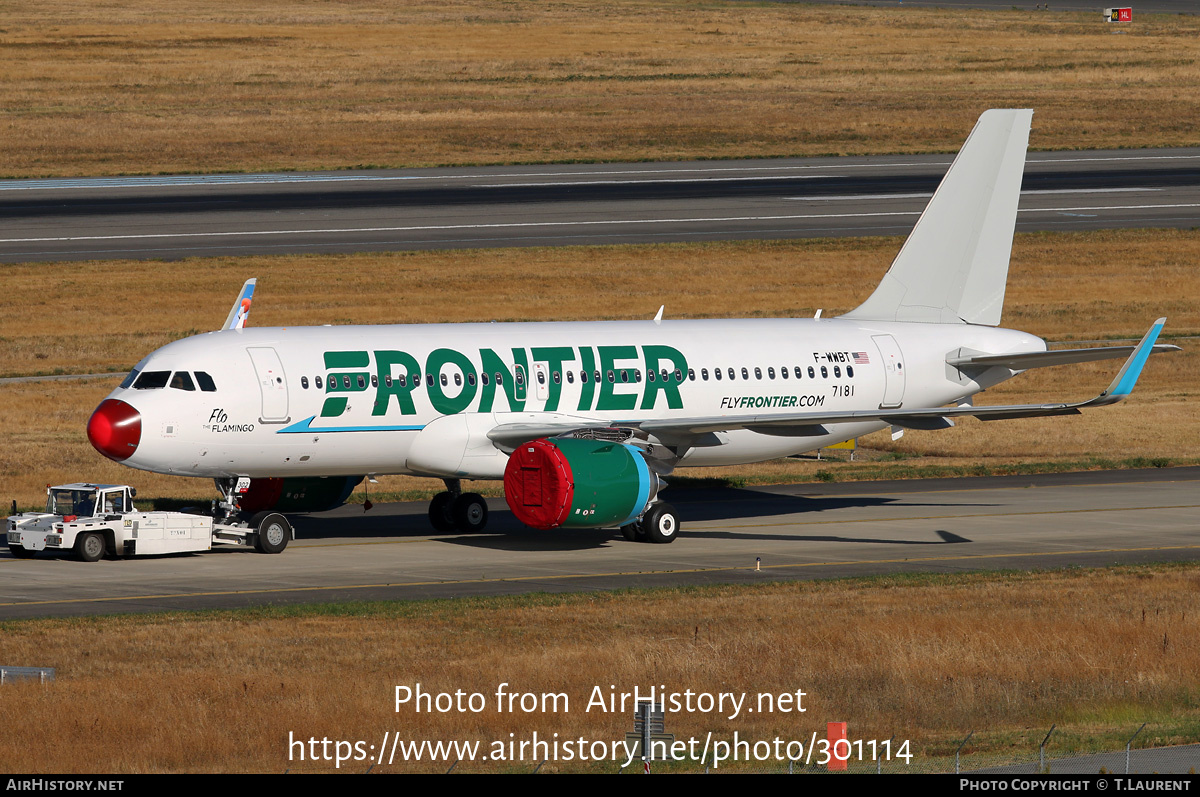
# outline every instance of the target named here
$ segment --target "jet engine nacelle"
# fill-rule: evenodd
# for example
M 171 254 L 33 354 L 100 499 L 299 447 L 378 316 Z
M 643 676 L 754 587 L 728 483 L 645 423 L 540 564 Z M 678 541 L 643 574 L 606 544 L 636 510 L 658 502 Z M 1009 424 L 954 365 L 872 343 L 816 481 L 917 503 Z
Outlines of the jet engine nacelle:
M 649 469 L 645 458 L 636 447 L 623 443 L 568 438 L 550 439 L 542 438 L 520 445 L 510 456 L 504 475 L 504 493 L 509 507 L 520 521 L 534 528 L 595 528 L 627 525 L 642 514 L 657 495 L 662 482 Z
M 333 509 L 343 504 L 364 477 L 360 476 L 337 477 L 280 478 L 252 478 L 248 491 L 237 496 L 237 504 L 243 512 L 252 514 L 271 509 L 282 512 L 312 512 Z

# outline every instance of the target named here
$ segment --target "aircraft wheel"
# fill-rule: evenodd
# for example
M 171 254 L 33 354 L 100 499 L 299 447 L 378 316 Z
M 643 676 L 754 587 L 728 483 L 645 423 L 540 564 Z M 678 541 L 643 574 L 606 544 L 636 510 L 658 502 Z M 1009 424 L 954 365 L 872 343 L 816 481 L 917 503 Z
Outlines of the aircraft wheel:
M 680 526 L 676 513 L 671 505 L 664 503 L 659 503 L 653 505 L 643 518 L 641 524 L 647 538 L 651 543 L 664 544 L 672 542 L 678 534 Z
M 466 533 L 478 533 L 483 531 L 486 526 L 488 518 L 488 508 L 485 500 L 481 495 L 473 493 L 462 493 L 454 502 L 452 511 L 455 527 L 458 531 Z
M 644 542 L 647 538 L 640 522 L 636 520 L 621 527 L 621 532 L 625 539 L 631 542 Z
M 428 515 L 430 523 L 437 532 L 443 533 L 455 531 L 455 523 L 453 514 L 454 496 L 451 492 L 445 491 L 434 496 L 430 503 Z
M 95 532 L 81 533 L 76 540 L 75 551 L 81 560 L 88 562 L 98 562 L 105 554 L 105 542 L 103 536 Z
M 276 513 L 263 513 L 252 520 L 251 524 L 257 528 L 257 532 L 255 536 L 255 547 L 258 552 L 276 554 L 284 550 L 292 536 L 292 527 L 283 515 Z
M 34 557 L 37 554 L 35 550 L 28 549 L 23 546 L 15 544 L 11 544 L 8 546 L 11 555 L 16 558 L 26 559 Z

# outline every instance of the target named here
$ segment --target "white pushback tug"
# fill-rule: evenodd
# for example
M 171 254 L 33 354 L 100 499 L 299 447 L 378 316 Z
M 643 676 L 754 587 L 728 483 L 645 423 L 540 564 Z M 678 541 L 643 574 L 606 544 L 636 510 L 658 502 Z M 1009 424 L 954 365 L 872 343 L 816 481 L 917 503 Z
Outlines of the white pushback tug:
M 156 555 L 210 550 L 217 545 L 252 547 L 263 553 L 281 553 L 295 534 L 284 515 L 271 512 L 260 513 L 248 522 L 218 523 L 210 516 L 168 511 L 138 511 L 132 502 L 137 492 L 128 485 L 73 483 L 48 487 L 45 512 L 16 514 L 8 518 L 8 547 L 15 558 L 30 558 L 40 551 L 72 551 L 83 561 L 96 562 L 107 553 L 116 556 Z

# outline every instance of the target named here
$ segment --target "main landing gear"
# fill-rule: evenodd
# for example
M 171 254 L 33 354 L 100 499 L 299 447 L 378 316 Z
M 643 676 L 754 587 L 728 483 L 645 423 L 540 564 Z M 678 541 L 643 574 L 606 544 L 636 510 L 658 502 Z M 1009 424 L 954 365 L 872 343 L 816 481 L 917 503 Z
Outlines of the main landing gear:
M 435 530 L 444 533 L 456 531 L 464 533 L 481 533 L 487 525 L 488 511 L 486 502 L 480 494 L 461 492 L 461 482 L 457 479 L 444 479 L 447 490 L 434 496 L 429 507 L 429 520 Z
M 679 533 L 680 525 L 677 514 L 672 506 L 664 502 L 659 502 L 652 505 L 640 519 L 621 527 L 622 534 L 628 541 L 647 542 L 659 544 L 671 543 Z

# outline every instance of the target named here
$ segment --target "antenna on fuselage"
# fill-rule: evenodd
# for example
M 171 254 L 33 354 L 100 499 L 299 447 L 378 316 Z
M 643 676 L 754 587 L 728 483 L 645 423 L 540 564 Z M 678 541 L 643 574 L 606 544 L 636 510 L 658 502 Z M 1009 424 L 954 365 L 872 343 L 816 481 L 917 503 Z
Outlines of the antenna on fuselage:
M 665 305 L 661 305 L 655 316 L 653 320 L 655 324 L 660 324 L 662 320 L 665 307 Z
M 220 329 L 224 330 L 244 328 L 250 310 L 252 298 L 256 283 L 256 278 L 251 278 L 245 282 L 238 297 L 230 311 L 224 324 Z

